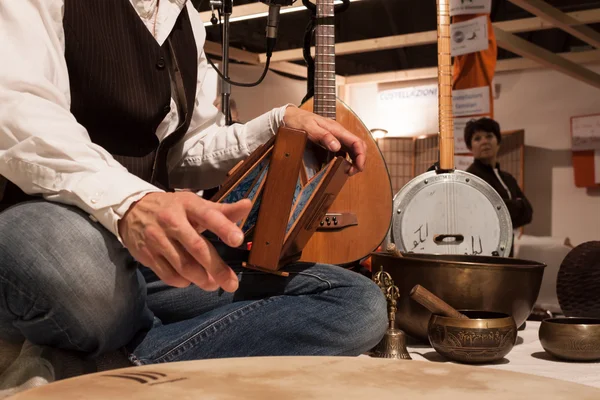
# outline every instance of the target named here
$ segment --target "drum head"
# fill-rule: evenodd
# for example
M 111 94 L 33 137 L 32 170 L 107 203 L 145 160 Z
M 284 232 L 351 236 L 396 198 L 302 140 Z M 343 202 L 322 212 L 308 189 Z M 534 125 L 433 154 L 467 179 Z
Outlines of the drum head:
M 161 364 L 115 370 L 65 380 L 17 394 L 11 400 L 43 399 L 48 400 L 110 399 L 149 400 L 189 400 L 193 399 L 230 400 L 238 399 L 259 400 L 271 399 L 286 400 L 322 399 L 327 400 L 347 399 L 388 400 L 408 399 L 415 400 L 507 400 L 539 398 L 546 400 L 559 399 L 600 400 L 600 390 L 582 385 L 530 375 L 479 367 L 416 361 L 405 361 L 359 357 L 257 357 L 238 359 L 222 359 Z
M 450 254 L 500 256 L 508 256 L 512 245 L 513 236 L 511 219 L 506 205 L 498 193 L 486 182 L 480 178 L 464 171 L 457 170 L 451 173 L 439 173 L 431 171 L 414 178 L 399 191 L 394 198 L 394 215 L 388 239 L 402 252 L 408 252 L 434 254 Z

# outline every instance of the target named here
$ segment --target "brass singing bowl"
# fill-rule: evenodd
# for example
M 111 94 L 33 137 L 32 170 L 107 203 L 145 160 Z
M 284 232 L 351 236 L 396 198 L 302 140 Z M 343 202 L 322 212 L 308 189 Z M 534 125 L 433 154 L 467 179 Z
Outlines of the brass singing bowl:
M 407 334 L 424 342 L 428 341 L 427 329 L 431 312 L 410 298 L 409 293 L 416 284 L 421 285 L 456 309 L 493 311 L 507 314 L 513 317 L 517 326 L 522 325 L 530 315 L 540 290 L 545 265 L 537 262 L 508 258 L 487 256 L 441 255 L 404 253 L 402 258 L 388 253 L 379 252 L 372 255 L 372 271 L 378 271 L 381 267 L 390 274 L 400 293 L 396 318 L 396 325 Z
M 468 311 L 460 311 L 470 319 L 453 318 L 436 315 L 431 316 L 428 326 L 428 334 L 429 342 L 435 350 L 446 358 L 463 363 L 473 364 L 494 362 L 501 359 L 509 353 L 515 344 L 517 336 L 517 327 L 513 318 L 507 314 L 481 311 Z
M 542 321 L 538 334 L 542 346 L 546 352 L 559 359 L 570 361 L 595 361 L 600 360 L 600 319 L 596 318 L 553 318 Z

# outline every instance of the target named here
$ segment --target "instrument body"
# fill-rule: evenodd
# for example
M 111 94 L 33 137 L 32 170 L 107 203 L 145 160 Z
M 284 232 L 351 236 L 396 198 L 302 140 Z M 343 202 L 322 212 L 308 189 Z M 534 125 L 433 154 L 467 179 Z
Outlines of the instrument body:
M 499 256 L 508 256 L 513 243 L 512 224 L 508 210 L 500 195 L 482 179 L 465 171 L 456 170 L 451 173 L 439 173 L 432 171 L 419 175 L 404 186 L 396 195 L 393 202 L 394 216 L 387 241 L 392 242 L 402 252 Z
M 252 245 L 246 267 L 287 276 L 287 272 L 276 272 L 283 266 L 298 259 L 303 249 L 347 179 L 351 164 L 346 158 L 338 156 L 334 158 L 308 181 L 302 182 L 301 176 L 303 152 L 297 150 L 306 147 L 307 132 L 281 126 L 276 135 L 266 143 L 258 148 L 244 161 L 240 163 L 229 172 L 229 177 L 211 200 L 218 203 L 232 203 L 246 197 L 252 204 L 250 213 L 237 223 L 248 240 L 251 235 Z
M 301 108 L 327 118 L 335 120 L 366 143 L 366 167 L 364 171 L 349 178 L 331 206 L 325 220 L 313 235 L 303 251 L 301 261 L 335 264 L 348 264 L 367 256 L 382 243 L 391 224 L 392 212 L 392 187 L 386 164 L 377 144 L 369 131 L 356 115 L 342 102 L 336 96 L 335 49 L 334 0 L 316 0 L 317 21 L 321 21 L 316 28 L 314 97 L 303 104 Z M 335 216 L 344 215 L 352 222 L 335 225 L 327 225 Z
M 600 389 L 561 380 L 503 370 L 425 361 L 403 361 L 362 357 L 257 357 L 216 359 L 156 364 L 101 372 L 63 380 L 15 394 L 11 399 L 18 400 L 42 399 L 47 400 L 81 399 L 96 400 L 104 399 L 155 400 L 195 400 L 200 399 L 223 400 L 237 399 L 256 400 L 272 399 L 283 400 L 299 399 L 326 400 L 336 399 L 359 400 L 369 399 L 386 400 L 408 399 L 417 400 L 473 400 L 477 399 L 496 400 L 539 398 L 557 400 L 597 400 L 600 396 Z
M 336 105 L 337 121 L 348 130 L 367 143 L 367 150 L 366 154 L 367 164 L 364 171 L 349 178 L 330 207 L 328 214 L 332 215 L 338 213 L 352 213 L 359 224 L 346 226 L 342 229 L 317 229 L 303 250 L 301 261 L 319 262 L 338 265 L 353 262 L 366 256 L 380 245 L 384 239 L 390 227 L 392 216 L 392 194 L 391 183 L 385 162 L 377 144 L 369 131 L 355 114 L 343 103 L 338 98 Z M 313 99 L 302 105 L 303 109 L 312 110 Z

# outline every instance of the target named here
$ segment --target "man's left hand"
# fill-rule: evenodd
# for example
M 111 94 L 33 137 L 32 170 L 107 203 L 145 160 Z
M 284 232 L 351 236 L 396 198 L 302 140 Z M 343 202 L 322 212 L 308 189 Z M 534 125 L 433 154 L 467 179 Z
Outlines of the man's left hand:
M 358 137 L 347 130 L 340 124 L 334 120 L 323 117 L 296 107 L 291 106 L 286 109 L 284 117 L 284 122 L 287 127 L 306 131 L 308 135 L 308 139 L 317 144 L 332 152 L 336 152 L 342 149 L 349 153 L 353 163 L 349 173 L 353 175 L 364 170 L 366 159 L 366 143 Z

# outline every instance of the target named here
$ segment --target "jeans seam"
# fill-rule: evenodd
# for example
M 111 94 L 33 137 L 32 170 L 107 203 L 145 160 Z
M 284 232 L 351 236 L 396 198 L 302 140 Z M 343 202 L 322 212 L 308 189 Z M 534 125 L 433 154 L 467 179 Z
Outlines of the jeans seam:
M 294 272 L 300 275 L 310 276 L 327 284 L 329 289 L 332 289 L 333 287 L 332 283 L 328 280 L 322 277 L 315 274 L 309 273 L 302 271 L 298 272 Z
M 333 288 L 333 284 L 328 280 L 327 279 L 315 274 L 302 271 L 289 271 L 287 272 L 291 275 L 296 275 L 294 274 L 300 275 L 309 276 L 314 278 L 328 285 L 328 289 L 332 289 Z M 263 272 L 253 271 L 243 271 L 244 276 L 245 275 L 261 275 L 265 274 Z
M 277 299 L 281 298 L 283 296 L 276 296 L 255 301 L 231 312 L 223 316 L 206 326 L 198 332 L 194 334 L 189 338 L 178 344 L 173 348 L 169 350 L 161 356 L 157 357 L 153 360 L 138 358 L 134 356 L 135 359 L 142 363 L 154 363 L 169 362 L 174 357 L 179 356 L 207 338 L 210 334 L 208 332 L 209 330 L 216 329 L 212 334 L 218 333 L 220 329 L 215 326 L 222 324 L 222 328 L 238 318 L 246 315 Z
M 40 312 L 44 313 L 44 310 L 40 308 L 35 304 L 35 300 L 11 281 L 1 274 L 0 275 L 0 281 L 9 286 L 18 292 L 29 300 L 32 304 L 31 309 L 28 311 L 36 310 Z M 84 351 L 80 346 L 73 342 L 69 334 L 60 325 L 54 318 L 48 318 L 59 330 L 59 331 L 65 335 L 70 344 L 72 344 L 77 350 Z

